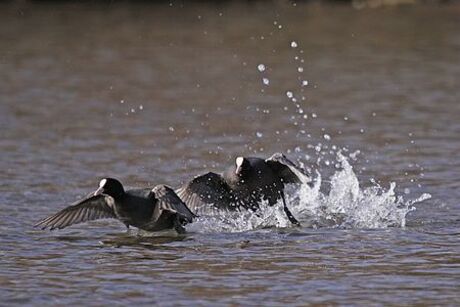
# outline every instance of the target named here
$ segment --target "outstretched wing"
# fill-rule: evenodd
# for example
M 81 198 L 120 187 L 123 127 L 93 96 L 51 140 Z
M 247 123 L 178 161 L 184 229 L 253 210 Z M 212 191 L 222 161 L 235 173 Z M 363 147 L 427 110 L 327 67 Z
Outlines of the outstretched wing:
M 79 201 L 55 214 L 44 219 L 37 223 L 34 227 L 39 227 L 43 229 L 49 228 L 51 230 L 64 228 L 71 225 L 81 223 L 92 220 L 107 218 L 116 218 L 114 210 L 114 202 L 113 198 L 107 195 L 101 194 L 100 195 L 92 196 Z
M 310 176 L 307 171 L 303 169 L 295 164 L 281 153 L 275 153 L 269 158 L 265 160 L 272 170 L 281 178 L 283 182 L 288 183 L 305 183 L 311 181 Z
M 163 185 L 159 185 L 154 187 L 152 191 L 154 194 L 158 202 L 158 209 L 154 211 L 154 215 L 153 220 L 157 221 L 158 219 L 164 211 L 179 215 L 185 222 L 191 223 L 196 216 L 186 205 L 178 196 L 173 189 L 167 186 Z
M 176 190 L 177 195 L 187 204 L 189 208 L 198 214 L 205 214 L 215 208 L 222 209 L 226 209 L 232 202 L 232 198 L 229 187 L 221 175 L 211 172 L 196 177 L 188 183 Z

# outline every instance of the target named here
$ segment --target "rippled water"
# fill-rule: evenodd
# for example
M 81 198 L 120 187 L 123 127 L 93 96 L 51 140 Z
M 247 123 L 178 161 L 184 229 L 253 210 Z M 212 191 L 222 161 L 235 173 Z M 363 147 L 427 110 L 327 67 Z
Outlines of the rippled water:
M 206 304 L 273 305 L 318 303 L 336 305 L 425 304 L 460 305 L 460 178 L 458 152 L 460 145 L 460 34 L 459 5 L 394 7 L 371 10 L 355 10 L 347 6 L 254 3 L 148 4 L 107 3 L 98 5 L 44 3 L 0 5 L 0 181 L 0 295 L 3 304 L 92 305 L 143 303 L 167 305 Z M 257 216 L 249 213 L 203 217 L 188 227 L 188 235 L 179 236 L 169 233 L 154 235 L 125 230 L 117 221 L 104 220 L 78 225 L 59 232 L 44 232 L 32 228 L 33 223 L 92 191 L 102 176 L 115 176 L 132 188 L 163 183 L 175 186 L 206 170 L 220 171 L 238 155 L 268 156 L 279 150 L 311 169 L 314 182 L 289 191 L 289 204 L 305 227 L 291 228 L 278 207 L 266 208 Z

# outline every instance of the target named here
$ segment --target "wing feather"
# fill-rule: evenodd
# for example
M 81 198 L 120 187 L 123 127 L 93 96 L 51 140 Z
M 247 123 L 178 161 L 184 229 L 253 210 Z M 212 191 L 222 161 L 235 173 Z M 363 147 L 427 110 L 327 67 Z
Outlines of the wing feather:
M 97 219 L 108 218 L 116 218 L 113 199 L 109 196 L 104 194 L 92 196 L 76 203 L 38 222 L 35 226 L 44 229 L 49 228 L 50 230 L 57 229 L 61 229 L 71 225 Z
M 196 216 L 178 196 L 173 189 L 167 186 L 163 185 L 159 185 L 154 187 L 152 191 L 157 199 L 158 210 L 154 210 L 154 214 L 158 214 L 158 217 L 154 218 L 155 221 L 164 211 L 168 211 L 172 214 L 176 214 L 178 215 L 187 222 L 191 223 Z
M 189 208 L 198 214 L 205 214 L 216 208 L 221 209 L 227 209 L 232 201 L 232 196 L 230 189 L 222 176 L 212 172 L 196 177 L 183 186 L 176 190 L 177 195 L 186 203 Z
M 281 153 L 275 153 L 269 158 L 265 160 L 269 167 L 281 178 L 283 182 L 288 183 L 306 183 L 311 181 L 310 176 L 307 171 L 298 166 Z

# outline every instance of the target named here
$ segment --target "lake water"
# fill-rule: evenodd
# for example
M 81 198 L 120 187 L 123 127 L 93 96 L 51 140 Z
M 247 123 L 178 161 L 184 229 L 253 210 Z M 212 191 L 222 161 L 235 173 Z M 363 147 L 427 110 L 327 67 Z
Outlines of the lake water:
M 460 305 L 460 91 L 460 4 L 404 6 L 357 10 L 348 5 L 236 2 L 189 4 L 107 2 L 99 5 L 46 2 L 0 4 L 0 296 L 4 305 L 110 305 L 144 304 L 173 305 L 298 305 L 317 304 L 340 305 Z M 300 228 L 291 227 L 278 207 L 264 208 L 258 216 L 245 212 L 202 217 L 182 236 L 129 232 L 117 221 L 101 220 L 54 232 L 36 230 L 31 225 L 94 190 L 103 176 L 117 177 L 129 187 L 141 187 L 164 183 L 176 187 L 199 173 L 224 170 L 239 155 L 267 157 L 279 151 L 312 170 L 313 183 L 289 190 L 289 206 L 304 226 Z

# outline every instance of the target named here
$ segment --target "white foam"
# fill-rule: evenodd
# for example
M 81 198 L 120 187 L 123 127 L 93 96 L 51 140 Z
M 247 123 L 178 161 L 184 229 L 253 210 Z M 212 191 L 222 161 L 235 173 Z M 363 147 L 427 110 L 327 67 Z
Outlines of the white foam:
M 300 214 L 300 219 L 307 218 L 317 226 L 322 227 L 322 226 L 350 228 L 372 228 L 405 227 L 407 214 L 415 209 L 414 204 L 425 200 L 431 198 L 431 195 L 425 193 L 415 200 L 411 200 L 405 201 L 402 196 L 396 195 L 395 190 L 396 184 L 392 182 L 387 190 L 375 183 L 370 187 L 362 188 L 357 177 L 348 161 L 342 154 L 338 153 L 338 157 L 341 169 L 332 176 L 330 182 L 330 189 L 328 193 L 321 192 L 322 183 L 321 176 L 318 176 L 313 187 L 306 185 L 302 185 L 298 193 L 298 202 L 296 206 L 292 208 L 293 214 Z

